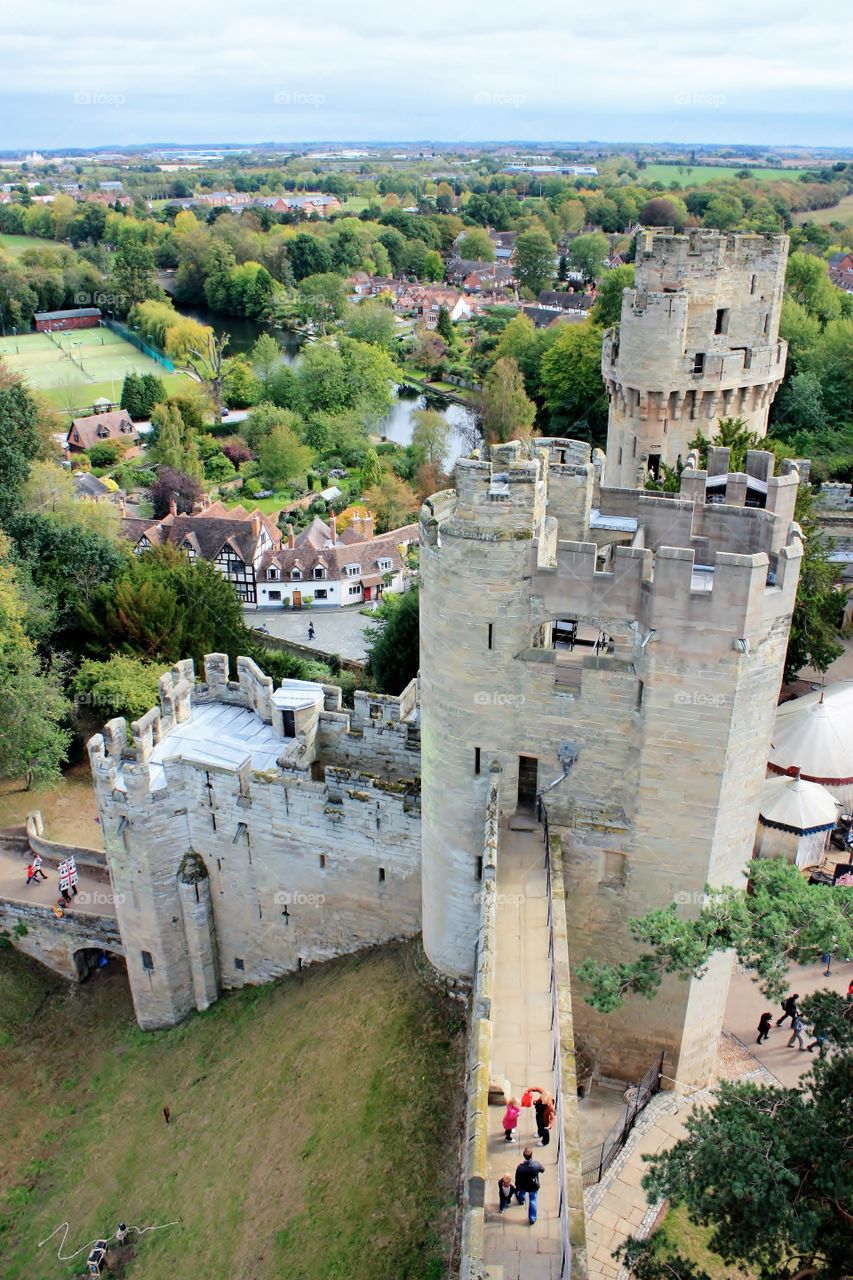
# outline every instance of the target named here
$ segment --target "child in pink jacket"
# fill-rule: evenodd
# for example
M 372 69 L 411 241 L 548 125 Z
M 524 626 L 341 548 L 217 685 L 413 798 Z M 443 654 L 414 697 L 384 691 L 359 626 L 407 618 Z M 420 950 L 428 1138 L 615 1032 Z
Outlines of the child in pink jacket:
M 517 1125 L 520 1110 L 518 1100 L 512 1096 L 509 1100 L 502 1122 L 505 1133 L 505 1141 L 508 1143 L 513 1141 L 513 1132 Z

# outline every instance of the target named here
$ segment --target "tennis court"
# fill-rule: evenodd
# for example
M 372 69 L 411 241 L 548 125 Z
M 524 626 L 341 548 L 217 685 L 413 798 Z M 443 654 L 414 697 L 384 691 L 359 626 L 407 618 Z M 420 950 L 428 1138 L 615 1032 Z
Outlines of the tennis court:
M 57 407 L 70 410 L 103 397 L 115 402 L 119 400 L 124 377 L 129 372 L 152 373 L 161 378 L 168 391 L 177 390 L 186 375 L 167 373 L 163 367 L 106 327 L 38 333 L 0 339 L 0 358 L 24 377 L 33 389 L 43 392 L 48 400 Z

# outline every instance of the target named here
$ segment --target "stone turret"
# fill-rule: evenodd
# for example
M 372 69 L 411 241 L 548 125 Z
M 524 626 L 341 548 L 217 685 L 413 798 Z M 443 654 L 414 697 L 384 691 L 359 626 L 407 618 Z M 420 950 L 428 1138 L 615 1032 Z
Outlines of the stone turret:
M 672 902 L 698 912 L 705 884 L 743 884 L 751 847 L 802 555 L 799 531 L 792 521 L 798 475 L 773 476 L 771 455 L 753 452 L 745 476 L 684 471 L 682 494 L 673 497 L 601 484 L 590 457 L 556 441 L 536 441 L 531 460 L 505 446 L 489 462 L 459 463 L 460 489 L 438 495 L 422 507 L 421 637 L 424 946 L 435 965 L 456 979 L 470 975 L 474 955 L 478 856 L 489 769 L 499 764 L 501 814 L 505 820 L 543 805 L 562 843 L 572 961 L 576 966 L 587 956 L 616 961 L 634 953 L 626 920 Z M 692 1083 L 706 1082 L 712 1069 L 731 965 L 720 957 L 702 982 L 669 982 L 653 1005 L 635 1000 L 605 1019 L 575 1001 L 575 1024 L 602 1073 L 626 1078 L 641 1073 L 663 1048 L 668 1054 L 667 1073 Z
M 673 468 L 687 458 L 689 441 L 700 431 L 710 438 L 720 417 L 741 417 L 758 436 L 766 435 L 769 408 L 784 375 L 787 345 L 778 335 L 788 244 L 786 235 L 728 234 L 698 229 L 680 236 L 668 231 L 643 231 L 638 236 L 634 288 L 625 291 L 620 324 L 605 336 L 601 367 L 609 399 L 607 467 L 610 484 L 633 487 L 647 470 L 657 475 L 663 463 Z

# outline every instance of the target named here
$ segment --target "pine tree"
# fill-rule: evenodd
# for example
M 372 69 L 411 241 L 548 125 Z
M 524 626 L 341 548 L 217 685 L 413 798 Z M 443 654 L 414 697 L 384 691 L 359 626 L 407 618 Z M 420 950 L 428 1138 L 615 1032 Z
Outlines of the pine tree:
M 382 476 L 382 467 L 375 449 L 370 448 L 366 451 L 364 463 L 362 469 L 362 486 L 365 491 L 379 484 Z

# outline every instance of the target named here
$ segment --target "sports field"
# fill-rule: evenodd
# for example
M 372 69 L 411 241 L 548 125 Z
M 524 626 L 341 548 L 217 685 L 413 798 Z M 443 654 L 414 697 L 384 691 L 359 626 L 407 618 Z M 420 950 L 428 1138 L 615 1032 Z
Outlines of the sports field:
M 676 182 L 683 187 L 703 186 L 714 181 L 730 180 L 741 170 L 751 166 L 717 166 L 648 164 L 639 172 L 638 181 L 642 183 L 657 181 L 667 185 Z M 804 169 L 764 168 L 752 168 L 749 175 L 753 179 L 763 181 L 797 181 Z
M 91 405 L 96 400 L 103 397 L 117 403 L 120 398 L 123 379 L 128 372 L 155 374 L 162 379 L 168 392 L 176 390 L 184 383 L 186 374 L 172 374 L 108 328 L 98 328 L 52 333 L 38 333 L 0 339 L 0 358 L 25 378 L 32 388 L 41 392 L 56 407 L 67 411 Z

